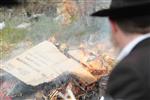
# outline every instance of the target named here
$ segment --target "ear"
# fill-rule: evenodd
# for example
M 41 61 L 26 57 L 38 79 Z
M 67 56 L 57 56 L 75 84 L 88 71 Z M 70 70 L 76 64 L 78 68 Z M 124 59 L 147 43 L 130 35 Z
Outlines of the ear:
M 118 29 L 118 26 L 116 22 L 109 18 L 110 25 L 112 30 L 112 33 L 117 33 Z

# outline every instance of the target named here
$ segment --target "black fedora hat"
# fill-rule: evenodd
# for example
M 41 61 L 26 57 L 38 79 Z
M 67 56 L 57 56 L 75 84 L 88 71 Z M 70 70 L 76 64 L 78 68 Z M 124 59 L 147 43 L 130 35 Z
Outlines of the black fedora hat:
M 111 3 L 110 8 L 106 9 L 103 9 L 96 12 L 92 14 L 91 15 L 91 16 L 104 17 L 120 17 L 118 18 L 125 17 L 132 17 L 137 16 L 150 15 L 150 0 L 112 0 Z

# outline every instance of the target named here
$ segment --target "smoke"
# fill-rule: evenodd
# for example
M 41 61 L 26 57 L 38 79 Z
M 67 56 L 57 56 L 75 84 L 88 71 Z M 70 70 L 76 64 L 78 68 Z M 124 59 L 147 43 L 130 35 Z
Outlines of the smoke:
M 88 15 L 99 8 L 100 0 L 97 0 L 97 5 L 94 5 L 86 9 L 87 13 L 79 17 L 72 22 L 68 25 L 65 25 L 61 24 L 59 20 L 56 20 L 56 17 L 51 16 L 47 16 L 43 11 L 44 14 L 42 16 L 38 16 L 38 20 L 31 20 L 26 16 L 16 16 L 10 19 L 4 19 L 9 23 L 9 27 L 13 28 L 15 29 L 17 25 L 21 24 L 25 22 L 31 23 L 31 27 L 26 28 L 26 35 L 23 40 L 18 43 L 9 55 L 8 57 L 5 57 L 1 60 L 5 63 L 8 60 L 20 54 L 35 45 L 43 41 L 48 39 L 51 36 L 55 36 L 57 41 L 60 43 L 66 43 L 70 48 L 74 47 L 77 49 L 81 43 L 85 44 L 86 48 L 91 49 L 91 48 L 95 48 L 98 44 L 102 44 L 106 46 L 104 48 L 100 47 L 101 51 L 105 52 L 111 49 L 112 47 L 111 43 L 110 42 L 110 28 L 109 23 L 107 18 L 93 18 Z M 54 88 L 58 87 L 66 82 L 70 79 L 70 75 L 68 73 L 61 76 L 53 82 L 49 83 L 44 83 L 36 87 L 29 86 L 20 81 L 5 71 L 4 74 L 0 76 L 0 84 L 1 88 L 4 84 L 4 82 L 9 83 L 10 89 L 6 90 L 7 94 L 5 95 L 10 95 L 10 96 L 26 94 L 34 93 L 38 90 L 43 89 L 45 89 L 45 93 L 46 92 L 53 89 Z M 81 2 L 78 3 L 82 6 Z M 2 88 L 0 90 L 4 90 Z

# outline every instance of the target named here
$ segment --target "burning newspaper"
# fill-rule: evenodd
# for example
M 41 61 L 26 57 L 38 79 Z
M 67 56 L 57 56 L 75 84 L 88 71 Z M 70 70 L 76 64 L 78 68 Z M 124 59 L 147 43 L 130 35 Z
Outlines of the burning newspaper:
M 5 66 L 1 67 L 1 69 L 11 74 L 26 84 L 33 86 L 35 86 L 46 82 L 50 82 L 59 76 L 65 73 L 69 73 L 73 74 L 77 77 L 83 82 L 87 84 L 90 84 L 96 81 L 96 79 L 88 70 L 87 71 L 83 65 L 71 58 L 69 58 L 59 51 L 59 49 L 52 43 L 48 41 L 45 41 L 28 50 L 22 54 L 7 62 Z

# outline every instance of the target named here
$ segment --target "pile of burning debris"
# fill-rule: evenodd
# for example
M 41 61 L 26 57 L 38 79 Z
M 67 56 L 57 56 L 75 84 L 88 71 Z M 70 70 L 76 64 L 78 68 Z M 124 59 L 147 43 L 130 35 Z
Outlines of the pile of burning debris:
M 89 84 L 84 83 L 75 76 L 71 74 L 65 74 L 61 75 L 56 79 L 53 81 L 45 83 L 40 84 L 37 86 L 30 86 L 19 80 L 15 77 L 8 73 L 3 70 L 1 70 L 0 79 L 0 99 L 3 100 L 22 100 L 26 99 L 33 100 L 97 100 L 103 95 L 104 95 L 107 83 L 108 77 L 109 74 L 112 69 L 112 67 L 115 63 L 115 59 L 106 54 L 97 55 L 92 52 L 88 51 L 85 51 L 83 47 L 81 46 L 76 50 L 70 50 L 66 45 L 62 44 L 62 45 L 56 42 L 55 39 L 51 38 L 50 42 L 54 43 L 57 48 L 65 55 L 70 58 L 71 58 L 80 63 L 98 80 L 93 83 Z
M 0 92 L 0 99 L 3 100 L 27 100 L 25 99 L 32 100 L 97 100 L 103 95 L 104 95 L 107 83 L 108 77 L 109 76 L 104 76 L 96 82 L 88 85 L 85 85 L 77 79 L 72 75 L 66 76 L 62 76 L 57 79 L 60 79 L 49 83 L 44 83 L 39 85 L 35 87 L 27 85 L 17 79 L 9 74 L 5 72 L 5 75 L 1 76 L 1 82 L 0 87 L 1 85 Z

